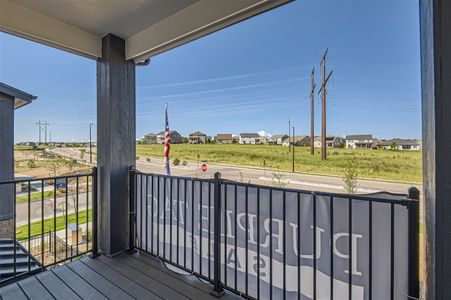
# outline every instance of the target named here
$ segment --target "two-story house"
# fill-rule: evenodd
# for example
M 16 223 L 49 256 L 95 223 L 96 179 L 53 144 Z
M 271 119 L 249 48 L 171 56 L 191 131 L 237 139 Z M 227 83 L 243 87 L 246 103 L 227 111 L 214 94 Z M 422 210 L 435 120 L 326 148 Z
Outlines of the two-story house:
M 182 136 L 176 131 L 170 131 L 170 140 L 171 144 L 180 144 L 182 141 Z M 156 135 L 156 140 L 157 144 L 164 144 L 165 140 L 165 131 L 162 131 Z
M 347 135 L 346 138 L 346 148 L 351 149 L 355 149 L 359 148 L 370 149 L 374 147 L 375 140 L 373 138 L 371 134 L 367 134 L 363 135 Z

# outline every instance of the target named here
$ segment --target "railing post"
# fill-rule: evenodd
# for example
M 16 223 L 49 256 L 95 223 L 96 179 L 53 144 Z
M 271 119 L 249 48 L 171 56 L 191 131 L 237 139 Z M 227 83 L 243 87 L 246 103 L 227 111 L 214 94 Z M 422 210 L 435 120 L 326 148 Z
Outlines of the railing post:
M 408 253 L 408 262 L 409 268 L 408 272 L 409 276 L 408 283 L 408 299 L 420 299 L 419 290 L 419 200 L 420 192 L 416 187 L 411 187 L 408 191 L 409 204 L 408 211 L 408 223 L 409 227 L 408 232 Z
M 92 170 L 92 224 L 93 242 L 92 253 L 89 257 L 94 258 L 100 255 L 98 252 L 98 188 L 97 184 L 98 184 L 97 178 L 98 174 L 98 170 L 97 167 L 93 167 Z
M 213 273 L 214 287 L 210 293 L 218 298 L 222 296 L 224 293 L 220 276 L 221 268 L 221 259 L 220 255 L 221 243 L 221 175 L 218 171 L 214 175 L 214 230 L 213 245 L 214 267 L 214 275 Z
M 129 170 L 129 225 L 129 246 L 128 253 L 131 253 L 135 252 L 135 220 L 136 216 L 135 207 L 135 189 L 136 171 L 135 169 L 132 165 Z

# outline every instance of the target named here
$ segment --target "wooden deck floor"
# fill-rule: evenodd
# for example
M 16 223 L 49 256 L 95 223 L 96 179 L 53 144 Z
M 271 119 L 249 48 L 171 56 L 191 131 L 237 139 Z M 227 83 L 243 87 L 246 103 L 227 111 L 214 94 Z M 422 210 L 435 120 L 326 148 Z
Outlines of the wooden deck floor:
M 112 258 L 101 256 L 94 259 L 87 257 L 50 270 L 48 270 L 0 288 L 0 297 L 5 300 L 38 299 L 115 299 L 197 299 L 218 299 L 209 294 L 211 286 L 202 282 L 193 276 L 178 274 L 169 270 L 158 260 L 145 254 L 136 253 L 132 255 L 125 254 Z M 227 292 L 220 299 L 242 299 L 238 296 Z

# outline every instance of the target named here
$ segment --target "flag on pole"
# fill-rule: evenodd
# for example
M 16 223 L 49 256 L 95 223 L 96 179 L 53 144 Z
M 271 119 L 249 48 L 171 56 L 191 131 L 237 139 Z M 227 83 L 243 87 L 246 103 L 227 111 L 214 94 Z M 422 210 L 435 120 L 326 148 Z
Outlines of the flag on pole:
M 168 112 L 168 105 L 166 101 L 165 114 L 165 138 L 164 157 L 164 161 L 165 165 L 166 175 L 170 176 L 170 161 L 169 157 L 170 149 L 170 133 L 169 129 Z

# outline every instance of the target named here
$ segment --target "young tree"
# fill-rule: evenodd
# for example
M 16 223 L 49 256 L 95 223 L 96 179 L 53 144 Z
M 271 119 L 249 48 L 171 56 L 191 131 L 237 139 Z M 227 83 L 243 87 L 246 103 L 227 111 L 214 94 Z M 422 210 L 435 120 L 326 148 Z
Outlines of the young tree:
M 348 193 L 352 194 L 357 192 L 358 184 L 357 180 L 358 172 L 352 159 L 349 159 L 346 164 L 343 176 L 344 188 Z

